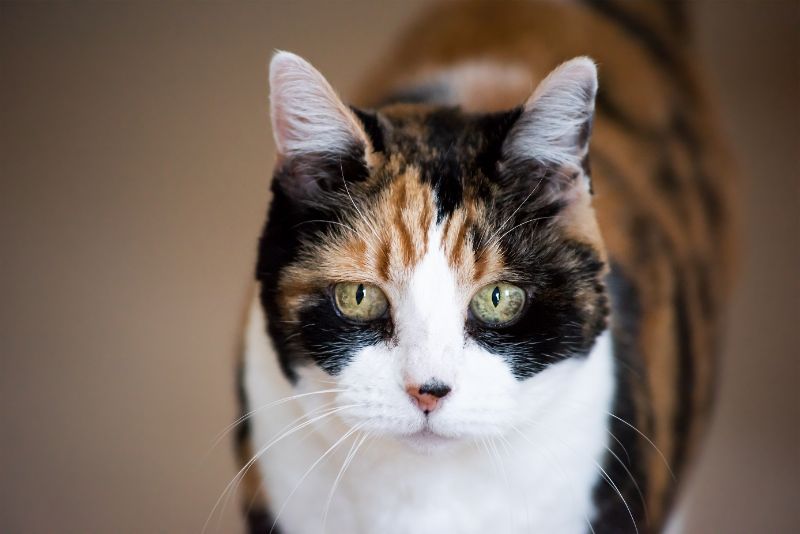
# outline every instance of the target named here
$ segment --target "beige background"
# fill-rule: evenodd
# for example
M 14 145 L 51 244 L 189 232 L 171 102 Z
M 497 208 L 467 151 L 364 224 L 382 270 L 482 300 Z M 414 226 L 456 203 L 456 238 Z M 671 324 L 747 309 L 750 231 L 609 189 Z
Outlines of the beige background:
M 114 3 L 0 4 L 0 398 L 0 532 L 198 532 L 234 469 L 228 442 L 209 452 L 214 437 L 235 415 L 232 359 L 241 312 L 253 270 L 255 243 L 264 213 L 272 150 L 267 116 L 266 64 L 273 48 L 293 49 L 314 61 L 345 94 L 422 4 L 359 1 L 339 4 L 320 2 L 213 4 Z M 800 118 L 800 8 L 796 1 L 721 1 L 692 4 L 700 47 L 718 91 L 722 116 L 746 175 L 743 191 L 746 247 L 740 289 L 733 303 L 718 414 L 688 500 L 687 532 L 796 532 L 800 525 L 797 502 L 800 479 L 800 400 L 798 394 L 800 241 L 798 237 Z M 219 523 L 219 532 L 239 530 L 238 506 L 228 506 Z

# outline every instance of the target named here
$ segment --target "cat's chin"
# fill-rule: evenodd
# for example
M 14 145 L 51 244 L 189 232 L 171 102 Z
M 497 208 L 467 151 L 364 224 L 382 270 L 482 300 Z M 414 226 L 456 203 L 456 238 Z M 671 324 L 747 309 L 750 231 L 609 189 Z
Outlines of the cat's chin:
M 456 438 L 444 436 L 426 428 L 415 433 L 401 436 L 400 440 L 411 448 L 415 452 L 422 454 L 429 455 L 436 454 L 446 450 L 449 450 L 461 443 L 463 441 Z

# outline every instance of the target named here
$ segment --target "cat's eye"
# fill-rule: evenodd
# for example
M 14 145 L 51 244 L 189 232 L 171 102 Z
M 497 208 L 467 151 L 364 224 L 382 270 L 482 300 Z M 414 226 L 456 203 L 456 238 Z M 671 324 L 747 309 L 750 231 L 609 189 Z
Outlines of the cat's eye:
M 388 307 L 388 301 L 382 290 L 376 286 L 368 283 L 350 282 L 344 282 L 334 285 L 334 299 L 336 307 L 342 316 L 354 321 L 365 322 L 377 319 L 383 316 Z
M 506 325 L 519 318 L 523 310 L 526 299 L 526 292 L 519 287 L 505 282 L 497 282 L 485 286 L 478 291 L 471 300 L 470 308 L 475 318 L 487 325 L 494 327 Z

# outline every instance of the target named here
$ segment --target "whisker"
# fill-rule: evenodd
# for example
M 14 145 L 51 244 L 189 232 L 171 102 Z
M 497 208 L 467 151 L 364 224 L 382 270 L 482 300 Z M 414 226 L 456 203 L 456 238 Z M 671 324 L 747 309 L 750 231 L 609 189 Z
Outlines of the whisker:
M 612 431 L 607 429 L 607 431 L 611 437 L 611 438 L 615 440 L 616 442 L 622 449 L 625 454 L 627 461 L 628 465 L 631 465 L 631 458 L 626 448 L 625 447 Z
M 276 432 L 277 436 L 290 429 L 299 422 L 305 419 L 307 420 L 312 417 L 320 413 L 322 417 L 324 417 L 330 414 L 321 414 L 331 406 L 335 405 L 337 401 L 333 400 L 299 416 Z M 218 522 L 231 499 L 237 492 L 241 482 L 247 475 L 252 466 L 253 465 L 247 465 L 243 467 L 244 471 L 241 475 L 237 474 L 230 482 L 234 484 L 231 489 L 226 488 L 222 495 L 225 495 L 222 506 Z M 263 453 L 260 452 L 250 460 L 253 461 Z M 294 430 L 300 431 L 303 428 L 301 427 Z M 308 422 L 311 423 L 317 420 Z
M 556 456 L 540 443 L 538 446 L 531 441 L 518 427 L 514 425 L 509 426 L 520 435 L 526 442 L 540 451 L 543 451 L 549 457 L 550 461 L 559 473 L 563 479 L 567 482 L 570 489 L 570 493 L 574 502 L 578 501 L 574 486 L 574 479 L 567 476 Z M 587 515 L 584 512 L 583 516 L 591 534 L 596 534 L 592 524 Z M 528 423 L 537 424 L 537 422 L 529 419 Z
M 303 475 L 285 500 L 276 516 L 268 534 L 272 534 L 281 515 L 291 499 L 296 492 L 315 467 L 345 440 L 366 424 L 366 422 L 362 422 L 350 429 L 323 453 L 309 468 Z
M 625 471 L 630 479 L 633 483 L 636 490 L 639 496 L 641 502 L 645 517 L 646 524 L 648 520 L 648 514 L 647 505 L 643 494 L 638 483 L 633 475 L 629 469 L 622 461 L 616 453 L 614 453 L 612 449 L 606 446 L 607 451 L 613 456 L 622 467 Z
M 315 219 L 313 220 L 309 220 L 303 221 L 295 225 L 292 229 L 295 229 L 300 226 L 305 224 L 316 223 L 323 223 L 332 224 L 336 225 L 341 226 L 349 230 L 358 236 L 358 232 L 351 226 L 341 222 L 329 220 L 319 219 Z
M 519 205 L 503 222 L 497 229 L 489 238 L 486 242 L 491 243 L 493 239 L 505 226 L 516 214 L 533 195 L 534 195 L 541 185 L 544 179 L 545 178 L 540 178 L 536 185 L 532 188 L 531 192 L 527 195 Z
M 602 474 L 605 479 L 614 490 L 619 497 L 626 509 L 632 522 L 634 529 L 636 534 L 638 534 L 638 527 L 636 521 L 630 508 L 627 502 L 618 487 L 607 473 L 596 461 L 592 460 L 592 461 L 597 468 Z
M 493 437 L 489 437 L 487 442 L 489 447 L 496 459 L 500 472 L 505 483 L 510 491 L 510 482 L 506 471 L 500 455 Z
M 339 161 L 340 171 L 344 187 L 347 194 L 353 206 L 361 218 L 376 238 L 378 243 L 380 243 L 381 239 L 376 230 L 360 210 L 354 201 L 352 195 L 350 194 L 344 174 L 342 165 L 340 157 Z
M 556 216 L 548 216 L 546 217 L 540 217 L 532 219 L 527 220 L 521 223 L 516 225 L 507 231 L 502 234 L 502 235 L 495 239 L 495 242 L 498 242 L 511 232 L 520 227 L 524 225 L 528 224 L 532 222 L 537 222 L 541 220 L 553 219 Z
M 491 236 L 487 239 L 486 244 L 481 247 L 481 250 L 476 257 L 475 262 L 479 261 L 483 256 L 484 252 L 488 250 L 492 245 L 504 237 L 511 231 L 522 225 L 518 225 L 502 235 L 498 238 L 494 239 L 495 237 L 524 205 L 535 193 L 544 181 L 547 178 L 543 177 L 539 179 L 536 185 L 509 217 L 504 220 L 503 222 Z M 554 176 L 559 176 L 570 180 L 572 177 L 566 173 L 560 170 L 554 172 Z M 536 219 L 539 220 L 549 218 L 549 217 Z
M 528 506 L 529 498 L 528 488 L 526 484 L 521 489 L 522 499 L 523 519 L 526 525 L 532 524 L 530 510 Z M 512 443 L 504 435 L 500 434 L 499 437 L 505 448 L 507 457 L 510 457 L 512 452 L 516 450 Z
M 326 531 L 327 520 L 334 494 L 337 487 L 344 474 L 353 460 L 359 449 L 370 435 L 370 433 L 368 432 L 361 436 L 358 440 L 354 441 L 348 454 L 344 460 L 341 468 L 335 479 L 328 495 L 323 515 L 322 524 L 322 533 L 324 534 Z
M 488 444 L 490 449 L 495 457 L 501 476 L 506 487 L 506 491 L 510 498 L 512 495 L 510 481 L 503 461 L 500 455 L 493 437 L 488 437 Z M 513 525 L 513 507 L 508 507 L 508 513 Z
M 610 416 L 621 422 L 629 427 L 639 434 L 643 438 L 649 443 L 660 456 L 673 480 L 673 481 L 677 480 L 665 456 L 661 451 L 655 444 L 655 443 L 636 427 L 632 424 L 620 417 L 610 412 L 605 412 Z
M 638 527 L 634 516 L 630 507 L 618 487 L 608 473 L 592 458 L 588 456 L 588 458 L 600 472 L 602 477 L 617 494 L 625 507 L 632 522 L 636 534 L 638 534 Z M 563 446 L 568 448 L 573 452 L 577 452 L 573 448 L 568 446 L 563 441 L 559 440 Z M 535 424 L 534 420 L 530 422 Z
M 292 429 L 288 434 L 294 434 L 300 430 L 307 427 L 311 424 L 327 417 L 338 411 L 335 407 L 328 412 L 321 414 L 313 420 L 308 420 L 311 417 L 316 415 L 321 412 L 325 412 L 328 406 L 335 405 L 336 401 L 334 400 L 309 412 L 302 415 L 280 429 L 276 434 L 280 434 L 290 429 L 301 420 L 307 419 L 306 423 L 304 423 L 297 428 Z M 220 516 L 227 507 L 228 503 L 232 497 L 238 491 L 239 485 L 254 464 L 254 461 L 252 465 L 247 466 L 243 474 L 235 483 L 223 502 Z M 300 438 L 301 443 L 315 430 L 310 428 L 308 433 Z M 275 439 L 276 442 L 281 440 L 289 436 L 282 436 Z M 256 455 L 259 457 L 263 455 L 263 450 Z M 351 405 L 355 407 L 360 405 Z M 272 445 L 271 443 L 267 448 Z
M 305 379 L 320 383 L 321 384 L 326 384 L 339 385 L 339 383 L 333 380 L 331 380 L 323 379 L 319 378 L 308 377 Z
M 238 425 L 262 410 L 278 406 L 297 399 L 314 395 L 345 392 L 345 389 L 337 388 L 339 389 L 328 389 L 304 393 L 282 398 L 254 409 L 244 414 L 228 425 L 216 437 L 209 452 L 218 446 L 222 439 Z
M 354 404 L 334 408 L 323 414 L 298 425 L 273 439 L 256 453 L 237 473 L 227 485 L 215 503 L 205 523 L 201 532 L 205 533 L 209 522 L 223 499 L 244 477 L 255 462 L 273 446 L 287 437 L 304 428 L 314 423 L 341 411 L 351 408 L 361 406 L 360 404 Z M 224 505 L 220 514 L 224 511 Z
M 482 436 L 480 438 L 480 444 L 486 454 L 492 468 L 496 472 L 498 472 L 497 466 L 496 466 L 494 457 L 491 454 L 486 443 L 486 438 Z
M 277 433 L 279 437 L 275 439 L 263 449 L 256 453 L 251 459 L 233 478 L 220 496 L 220 498 L 225 497 L 222 503 L 221 511 L 218 520 L 217 531 L 219 528 L 219 521 L 232 497 L 238 491 L 239 485 L 244 478 L 255 463 L 266 451 L 272 445 L 307 426 L 331 414 L 329 413 L 321 414 L 320 417 L 313 420 L 307 420 L 318 412 L 324 411 L 325 407 L 321 407 L 302 415 L 280 429 Z M 306 423 L 295 428 L 291 432 L 286 432 L 303 419 L 307 419 Z M 323 405 L 328 406 L 335 403 L 335 401 Z

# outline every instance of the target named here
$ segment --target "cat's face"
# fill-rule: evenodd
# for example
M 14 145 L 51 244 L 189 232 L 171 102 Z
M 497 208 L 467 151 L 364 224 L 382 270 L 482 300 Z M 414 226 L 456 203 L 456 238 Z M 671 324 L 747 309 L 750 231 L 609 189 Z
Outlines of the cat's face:
M 558 403 L 559 390 L 569 386 L 571 368 L 587 353 L 604 327 L 607 310 L 602 282 L 603 252 L 591 206 L 585 163 L 596 82 L 594 66 L 584 58 L 568 63 L 544 81 L 525 106 L 506 113 L 470 116 L 454 108 L 395 105 L 369 112 L 347 109 L 314 68 L 295 56 L 281 52 L 274 60 L 271 73 L 273 122 L 279 153 L 269 219 L 261 240 L 257 275 L 261 283 L 261 299 L 284 372 L 292 381 L 322 375 L 335 384 L 341 419 L 370 432 L 396 437 L 418 449 L 505 433 Z

